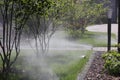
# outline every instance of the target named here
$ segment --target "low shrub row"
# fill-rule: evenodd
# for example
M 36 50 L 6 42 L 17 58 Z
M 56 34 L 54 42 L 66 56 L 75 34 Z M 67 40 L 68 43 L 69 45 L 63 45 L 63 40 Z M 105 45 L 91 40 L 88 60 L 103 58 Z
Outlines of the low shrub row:
M 108 52 L 104 54 L 102 55 L 104 56 L 102 56 L 105 61 L 104 68 L 105 66 L 105 68 L 108 72 L 110 74 L 115 76 L 119 76 L 120 74 L 120 53 L 119 53 L 115 51 L 112 51 Z

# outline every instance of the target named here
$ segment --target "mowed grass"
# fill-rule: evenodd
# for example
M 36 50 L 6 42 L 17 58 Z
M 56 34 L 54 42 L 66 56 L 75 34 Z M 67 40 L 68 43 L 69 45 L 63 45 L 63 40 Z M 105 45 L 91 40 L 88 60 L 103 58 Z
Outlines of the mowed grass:
M 92 32 L 86 31 L 84 35 L 80 38 L 79 38 L 78 42 L 82 44 L 88 44 L 93 46 L 94 47 L 106 47 L 107 45 L 107 33 L 101 32 Z M 115 45 L 116 43 L 116 35 L 114 34 L 112 34 L 111 39 L 112 45 Z
M 78 75 L 82 70 L 84 67 L 86 63 L 89 59 L 90 54 L 91 56 L 92 51 L 74 50 L 57 50 L 55 51 L 50 51 L 50 52 L 45 58 L 47 64 L 56 74 L 59 78 L 61 80 L 76 80 L 76 79 Z M 88 44 L 93 46 L 96 47 L 106 46 L 107 42 L 107 35 L 106 33 L 94 32 L 86 32 L 85 35 L 80 38 L 77 41 L 82 44 Z M 32 50 L 21 50 L 21 52 L 16 63 L 14 64 L 14 68 L 15 67 L 19 69 L 23 69 L 25 68 L 26 70 L 30 70 L 35 69 L 30 66 L 32 65 L 27 64 L 25 61 L 26 56 L 28 56 L 27 58 L 31 59 L 32 53 L 34 53 L 34 51 Z M 112 34 L 112 40 L 114 41 L 116 37 L 114 36 L 116 35 Z M 83 55 L 87 56 L 85 58 L 81 58 L 82 54 Z M 0 59 L 0 68 L 2 65 L 2 63 Z M 113 42 L 112 44 L 114 44 Z M 14 51 L 13 52 L 14 54 Z
M 86 63 L 89 59 L 89 57 L 92 53 L 92 51 L 74 50 L 53 50 L 55 51 L 50 51 L 50 52 L 45 58 L 45 60 L 47 64 L 56 74 L 59 78 L 61 80 L 76 80 L 76 79 L 78 75 L 82 70 L 84 67 Z M 82 44 L 88 44 L 93 46 L 96 47 L 106 46 L 107 44 L 107 33 L 93 32 L 89 32 L 89 31 L 85 33 L 86 34 L 77 40 L 77 41 Z M 25 63 L 25 59 L 27 55 L 27 58 L 31 59 L 31 57 L 34 52 L 33 50 L 21 50 L 20 56 L 19 56 L 17 61 L 14 65 L 14 67 L 18 68 L 19 69 L 23 69 L 25 68 L 26 70 L 30 70 L 34 69 L 32 65 L 32 68 L 31 65 L 26 62 Z M 113 33 L 112 35 L 112 39 L 113 41 L 117 38 L 115 36 Z M 81 58 L 82 54 L 83 55 L 87 56 L 85 58 Z M 2 66 L 2 62 L 0 60 L 0 66 Z M 114 42 L 112 43 L 114 46 Z M 14 51 L 13 52 L 14 54 Z
M 78 75 L 82 70 L 87 62 L 89 58 L 90 54 L 92 54 L 92 51 L 85 51 L 81 50 L 83 51 L 77 50 L 62 50 L 64 51 L 60 50 L 56 50 L 54 51 L 50 51 L 50 52 L 45 58 L 46 62 L 49 67 L 50 68 L 52 69 L 55 74 L 56 72 L 57 77 L 59 77 L 59 80 L 76 80 L 76 79 Z M 87 57 L 83 58 L 80 56 L 82 56 L 84 55 Z M 28 68 L 27 65 L 26 67 Z
M 59 80 L 76 80 L 79 73 L 81 72 L 89 58 L 89 55 L 87 55 L 86 58 L 83 58 L 75 62 L 68 66 L 63 66 L 56 68 L 55 73 L 56 71 L 57 76 L 61 79 Z
M 57 50 L 55 51 L 50 51 L 50 53 L 44 57 L 46 62 L 45 62 L 49 68 L 51 68 L 52 69 L 55 74 L 56 72 L 57 77 L 59 77 L 59 80 L 76 80 L 77 77 L 80 72 L 81 72 L 89 58 L 89 57 L 92 52 L 93 51 L 85 51 L 81 50 L 83 51 L 77 50 L 67 50 L 59 51 L 61 50 Z M 15 66 L 18 70 L 22 69 L 20 70 L 29 71 L 27 70 L 33 71 L 35 70 L 31 70 L 36 68 L 31 64 L 27 64 L 28 62 L 26 61 L 26 55 L 28 59 L 27 60 L 31 61 L 29 60 L 31 60 L 31 56 L 33 56 L 31 52 L 31 50 L 21 50 L 21 53 L 16 62 L 14 65 L 14 68 Z M 20 77 L 16 77 L 17 79 L 15 80 L 20 80 L 18 79 L 23 77 L 21 76 L 25 77 L 25 75 L 20 75 Z M 80 56 L 82 56 L 84 55 L 87 57 L 83 58 Z M 29 78 L 28 80 L 33 80 Z M 1 60 L 0 62 L 1 64 Z M 38 62 L 40 62 L 39 60 Z M 16 76 L 18 76 L 17 74 Z
M 77 50 L 79 51 L 68 51 L 63 53 L 66 53 L 66 56 L 65 54 L 63 58 L 63 54 L 60 58 L 60 56 L 58 57 L 57 55 L 56 60 L 54 57 L 53 59 L 55 59 L 55 60 L 51 62 L 50 62 L 51 58 L 49 61 L 49 63 L 53 63 L 52 65 L 51 65 L 54 71 L 59 78 L 61 80 L 76 80 L 78 75 L 82 70 L 89 59 L 90 54 L 91 56 L 92 51 L 81 51 Z M 87 56 L 85 58 L 81 58 L 82 54 L 83 55 Z M 61 52 L 57 53 L 58 54 Z

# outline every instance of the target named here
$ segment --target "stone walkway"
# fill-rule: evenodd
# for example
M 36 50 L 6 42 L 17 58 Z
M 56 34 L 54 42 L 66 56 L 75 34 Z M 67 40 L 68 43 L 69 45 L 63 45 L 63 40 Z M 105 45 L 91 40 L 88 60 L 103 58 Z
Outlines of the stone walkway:
M 107 47 L 95 47 L 94 46 L 93 51 L 107 51 Z M 117 50 L 117 47 L 111 47 L 111 50 Z

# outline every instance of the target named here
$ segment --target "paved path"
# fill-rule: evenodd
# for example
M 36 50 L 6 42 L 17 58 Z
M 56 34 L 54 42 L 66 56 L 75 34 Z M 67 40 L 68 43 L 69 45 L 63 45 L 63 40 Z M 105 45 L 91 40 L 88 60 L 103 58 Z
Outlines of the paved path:
M 107 24 L 103 24 L 99 25 L 95 25 L 87 27 L 88 32 L 89 31 L 98 32 L 107 32 Z M 111 27 L 112 27 L 111 30 L 112 33 L 116 34 L 117 37 L 118 29 L 118 24 L 112 24 Z
M 107 24 L 103 24 L 99 25 L 95 25 L 87 27 L 88 32 L 89 31 L 96 32 L 107 32 Z M 115 34 L 117 37 L 118 33 L 117 35 L 118 31 L 118 24 L 112 24 L 111 27 L 111 32 Z M 107 51 L 107 47 L 96 47 L 92 49 L 95 51 Z M 116 50 L 117 48 L 112 47 L 111 50 Z
M 107 51 L 107 47 L 93 47 L 93 51 Z M 117 47 L 111 47 L 111 50 L 117 50 Z

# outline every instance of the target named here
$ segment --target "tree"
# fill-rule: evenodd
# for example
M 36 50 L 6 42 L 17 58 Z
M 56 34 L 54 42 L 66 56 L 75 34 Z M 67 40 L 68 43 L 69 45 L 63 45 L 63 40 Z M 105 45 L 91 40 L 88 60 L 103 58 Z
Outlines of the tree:
M 35 43 L 37 56 L 44 55 L 46 54 L 49 48 L 49 42 L 52 36 L 55 32 L 62 16 L 62 12 L 61 14 L 62 11 L 61 6 L 62 0 L 57 1 L 55 0 L 51 0 L 51 2 L 52 4 L 50 8 L 43 8 L 43 13 L 41 16 L 41 12 L 40 14 L 38 10 L 37 12 L 39 13 L 35 13 L 33 16 L 32 14 L 28 22 L 29 30 L 27 31 L 30 31 L 31 30 L 35 40 Z
M 37 11 L 36 8 L 39 9 L 39 12 L 42 12 L 42 8 L 45 7 L 50 7 L 47 5 L 51 4 L 46 0 L 17 0 L 1 0 L 0 3 L 0 9 L 2 17 L 2 26 L 3 30 L 2 35 L 2 39 L 0 39 L 0 51 L 1 49 L 0 55 L 2 62 L 2 67 L 1 69 L 2 73 L 0 73 L 2 80 L 10 80 L 9 77 L 9 73 L 11 72 L 12 66 L 15 62 L 19 55 L 20 51 L 20 41 L 22 32 L 24 28 L 24 26 L 30 15 L 31 15 L 35 12 Z M 46 2 L 46 4 L 41 4 L 44 2 Z M 15 52 L 13 52 L 14 50 L 12 49 L 15 49 Z
M 70 29 L 70 33 L 73 34 L 74 38 L 76 35 L 77 34 L 79 34 L 80 30 L 82 35 L 83 33 L 84 35 L 85 29 L 86 27 L 91 24 L 96 23 L 94 22 L 99 21 L 106 16 L 106 12 L 107 8 L 104 8 L 104 5 L 106 1 L 105 2 L 101 2 L 97 0 L 98 1 L 92 0 L 78 0 L 76 3 L 76 1 L 71 3 L 71 5 L 69 9 L 68 14 L 67 16 L 71 16 L 67 18 L 66 21 L 68 26 L 67 27 L 68 32 Z M 79 35 L 77 35 L 78 38 Z M 78 33 L 76 33 L 77 31 Z M 74 34 L 75 32 L 75 36 Z

